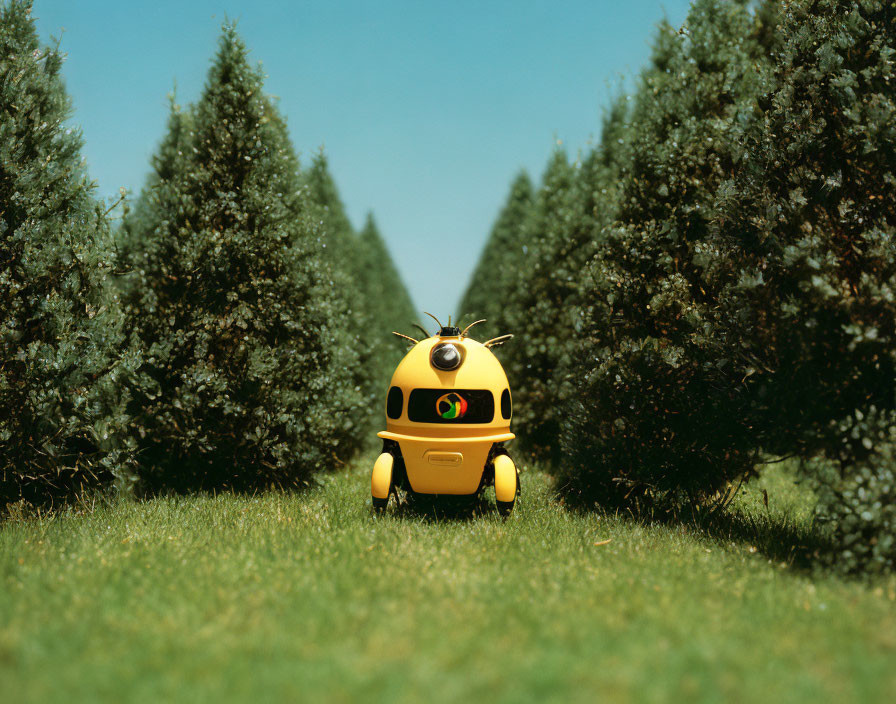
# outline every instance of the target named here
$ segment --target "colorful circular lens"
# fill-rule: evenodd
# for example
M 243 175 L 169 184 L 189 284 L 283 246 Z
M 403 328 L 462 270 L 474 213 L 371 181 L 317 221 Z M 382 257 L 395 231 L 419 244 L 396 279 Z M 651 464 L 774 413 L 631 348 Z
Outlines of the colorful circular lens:
M 463 417 L 467 411 L 468 405 L 466 400 L 456 393 L 449 393 L 440 397 L 436 403 L 436 410 L 439 416 L 445 419 L 458 419 Z

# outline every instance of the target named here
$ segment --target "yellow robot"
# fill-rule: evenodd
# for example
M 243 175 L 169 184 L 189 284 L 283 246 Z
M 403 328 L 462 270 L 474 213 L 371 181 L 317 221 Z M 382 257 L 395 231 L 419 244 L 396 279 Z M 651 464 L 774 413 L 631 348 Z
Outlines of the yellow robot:
M 374 464 L 371 480 L 372 501 L 375 511 L 382 511 L 397 486 L 418 494 L 447 495 L 476 495 L 486 486 L 494 485 L 497 508 L 504 517 L 512 511 L 519 489 L 518 471 L 502 444 L 516 437 L 510 432 L 511 396 L 507 379 L 501 364 L 489 348 L 504 342 L 513 335 L 504 335 L 481 344 L 467 336 L 469 329 L 483 320 L 474 322 L 462 331 L 457 327 L 443 326 L 429 313 L 439 326 L 439 332 L 421 341 L 396 333 L 414 344 L 394 372 L 386 402 L 386 430 L 377 434 L 384 440 L 383 450 Z

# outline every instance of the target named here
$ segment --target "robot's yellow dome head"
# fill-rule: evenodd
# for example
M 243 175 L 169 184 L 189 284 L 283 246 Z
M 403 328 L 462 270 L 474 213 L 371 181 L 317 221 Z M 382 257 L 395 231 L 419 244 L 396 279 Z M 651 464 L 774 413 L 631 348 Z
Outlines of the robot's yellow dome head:
M 466 335 L 474 323 L 463 329 L 447 326 L 439 325 L 439 332 L 421 341 L 394 333 L 415 343 L 396 368 L 392 378 L 387 406 L 387 421 L 391 424 L 417 424 L 501 426 L 506 428 L 510 419 L 510 392 L 506 375 L 499 361 L 490 348 L 509 339 L 510 334 L 480 344 Z

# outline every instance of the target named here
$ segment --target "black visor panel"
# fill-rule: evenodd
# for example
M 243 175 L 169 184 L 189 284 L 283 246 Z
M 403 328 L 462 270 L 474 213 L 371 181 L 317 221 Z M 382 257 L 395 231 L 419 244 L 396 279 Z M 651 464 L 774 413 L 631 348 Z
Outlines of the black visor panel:
M 458 389 L 454 390 L 438 389 L 416 389 L 411 391 L 408 404 L 408 416 L 410 421 L 422 423 L 463 424 L 490 423 L 494 419 L 495 407 L 492 391 Z
M 386 409 L 387 415 L 390 419 L 397 419 L 401 416 L 403 403 L 403 393 L 399 387 L 393 386 L 388 392 Z
M 511 417 L 511 397 L 509 389 L 505 389 L 502 393 L 501 400 L 501 413 L 503 418 L 509 420 Z

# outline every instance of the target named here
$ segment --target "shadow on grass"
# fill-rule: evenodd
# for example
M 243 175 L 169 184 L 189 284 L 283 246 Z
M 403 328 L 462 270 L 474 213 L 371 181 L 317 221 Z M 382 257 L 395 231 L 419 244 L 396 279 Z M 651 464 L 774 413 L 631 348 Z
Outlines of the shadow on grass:
M 120 493 L 111 487 L 101 488 L 95 487 L 51 501 L 30 502 L 24 499 L 0 505 L 0 525 L 25 522 L 65 515 L 72 516 L 89 515 L 100 509 L 114 507 L 125 503 L 137 506 L 162 499 L 214 499 L 222 495 L 231 496 L 240 499 L 249 499 L 262 495 L 276 493 L 287 495 L 302 495 L 320 485 L 312 481 L 287 484 L 272 484 L 255 487 L 243 486 L 210 486 L 142 487 L 139 491 Z
M 397 517 L 416 518 L 435 523 L 471 521 L 498 515 L 495 505 L 484 496 L 480 495 L 466 496 L 449 496 L 413 495 L 403 491 L 400 500 L 396 501 L 395 497 L 391 498 L 388 511 Z
M 833 549 L 830 539 L 811 519 L 798 519 L 788 512 L 766 509 L 755 513 L 734 505 L 723 507 L 684 506 L 656 503 L 633 506 L 619 506 L 612 509 L 572 496 L 560 494 L 560 499 L 572 512 L 597 512 L 634 521 L 646 526 L 679 527 L 690 533 L 724 544 L 735 544 L 747 547 L 775 562 L 796 570 L 808 570 L 829 566 Z
M 719 542 L 730 542 L 746 545 L 772 560 L 798 570 L 806 570 L 815 567 L 824 562 L 823 557 L 832 553 L 832 546 L 828 538 L 812 521 L 802 522 L 796 520 L 787 514 L 769 512 L 755 515 L 738 508 L 714 509 L 688 508 L 672 513 L 656 516 L 650 520 L 666 523 L 676 523 Z

